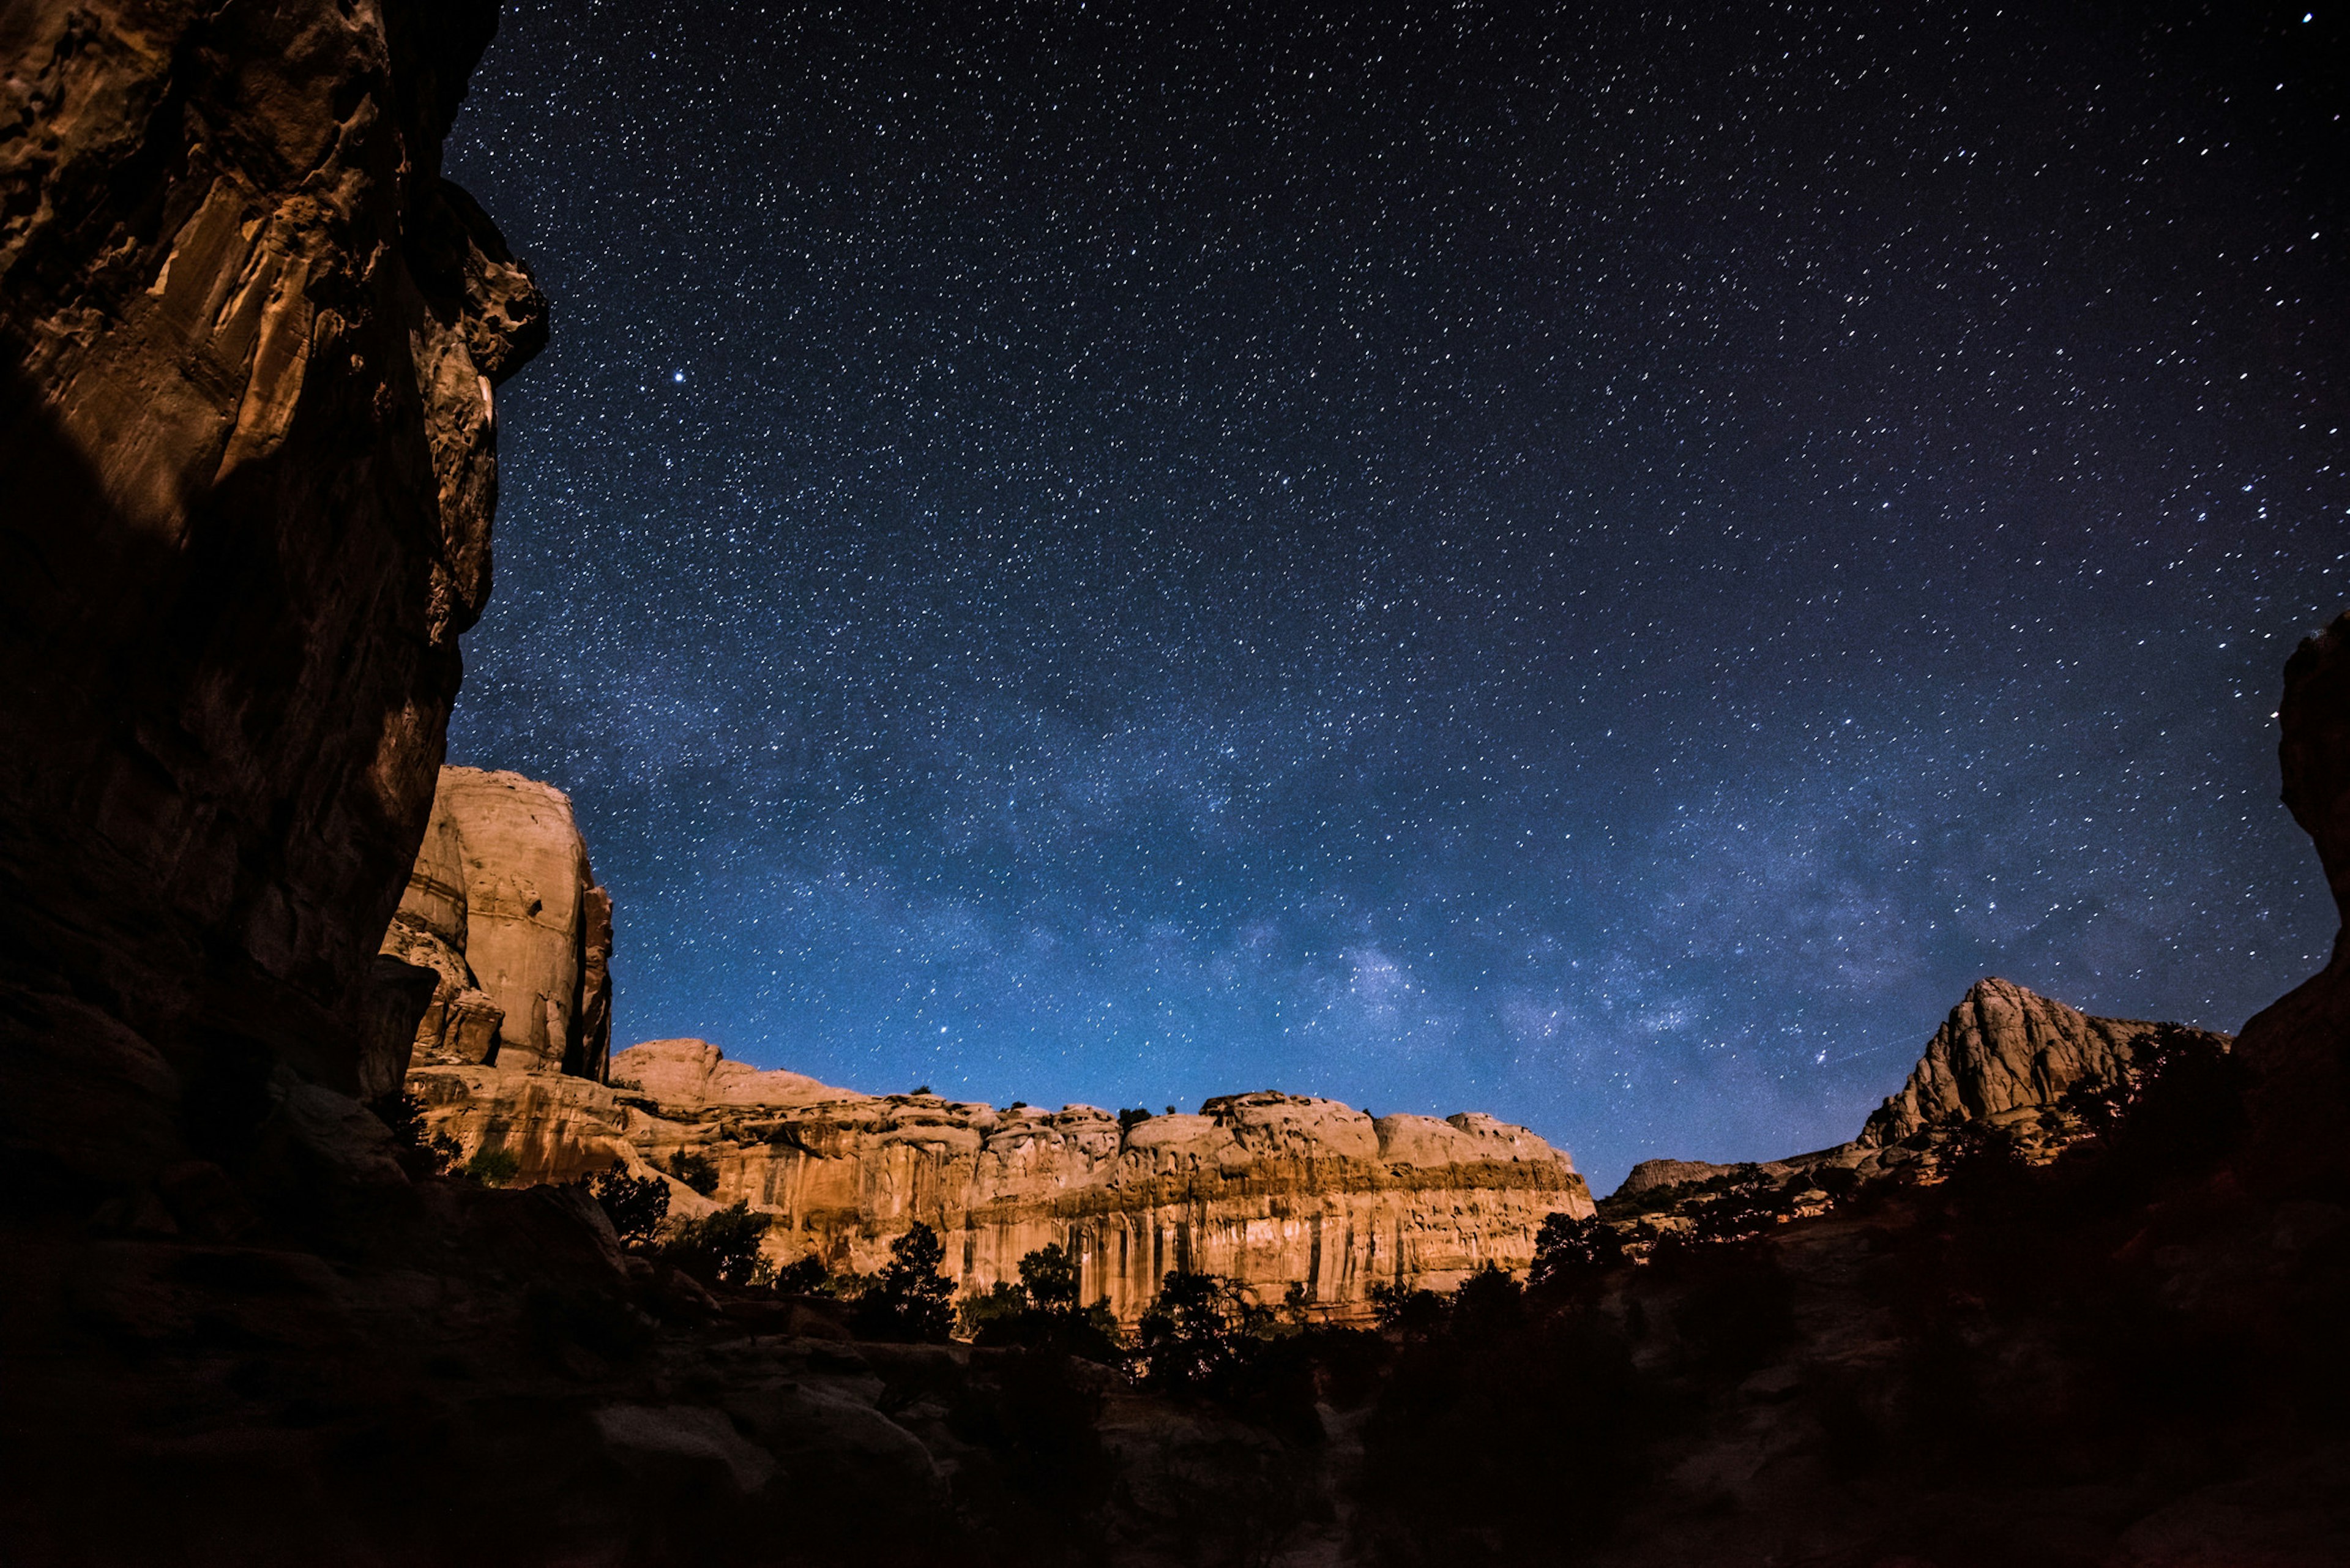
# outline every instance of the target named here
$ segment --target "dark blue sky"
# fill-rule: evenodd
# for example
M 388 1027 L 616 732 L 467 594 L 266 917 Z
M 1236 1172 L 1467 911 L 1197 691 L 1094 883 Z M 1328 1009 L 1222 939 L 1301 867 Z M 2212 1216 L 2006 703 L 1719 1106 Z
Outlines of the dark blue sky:
M 1755 1158 L 1848 1137 L 1972 979 L 1996 972 L 2092 1010 L 2230 1027 L 2318 964 L 2333 923 L 2312 854 L 2275 800 L 2273 699 L 2290 646 L 2350 599 L 2338 19 L 2290 8 L 1680 6 L 690 6 L 510 5 L 449 158 L 554 296 L 554 347 L 501 395 L 497 597 L 469 643 L 452 760 L 520 769 L 570 790 L 619 915 L 617 1042 L 683 1033 L 854 1087 L 1155 1106 L 1262 1086 L 1329 1095 L 1379 1111 L 1486 1108 L 1569 1146 L 1603 1189 L 1647 1155 Z

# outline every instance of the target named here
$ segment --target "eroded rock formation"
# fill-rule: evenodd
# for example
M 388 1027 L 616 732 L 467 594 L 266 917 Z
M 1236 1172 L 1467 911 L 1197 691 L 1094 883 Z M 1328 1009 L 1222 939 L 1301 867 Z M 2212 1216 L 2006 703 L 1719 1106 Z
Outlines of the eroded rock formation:
M 191 1150 L 246 1147 L 291 1076 L 351 1094 L 363 1088 L 364 1040 L 419 993 L 412 976 L 371 962 L 424 824 L 459 672 L 457 640 L 485 600 L 495 479 L 491 390 L 544 340 L 545 300 L 477 205 L 439 176 L 442 142 L 497 12 L 475 0 L 357 6 L 323 0 L 117 6 L 27 0 L 0 8 L 0 658 L 10 672 L 0 740 L 0 1144 L 11 1162 L 59 1183 L 133 1183 Z
M 1485 1263 L 1523 1271 L 1546 1214 L 1593 1212 L 1587 1188 L 1566 1155 L 1529 1132 L 1481 1115 L 1370 1116 L 1333 1101 L 1267 1092 L 1211 1099 L 1198 1115 L 1168 1115 L 1128 1125 L 1093 1106 L 998 1108 L 926 1096 L 857 1096 L 794 1074 L 751 1071 L 701 1041 L 662 1041 L 632 1047 L 613 1058 L 613 1086 L 475 1066 L 420 1067 L 409 1080 L 432 1121 L 471 1150 L 491 1142 L 515 1152 L 525 1179 L 562 1179 L 621 1162 L 638 1170 L 675 1170 L 681 1154 L 710 1160 L 719 1174 L 712 1199 L 672 1181 L 672 1205 L 686 1213 L 741 1199 L 775 1218 L 768 1249 L 780 1262 L 814 1252 L 837 1271 L 871 1272 L 888 1261 L 888 1244 L 919 1220 L 940 1231 L 962 1288 L 975 1292 L 1016 1276 L 1019 1258 L 1051 1242 L 1067 1246 L 1080 1260 L 1083 1293 L 1131 1321 L 1150 1301 L 1168 1270 L 1192 1269 L 1228 1276 L 1276 1303 L 1295 1282 L 1325 1318 L 1366 1316 L 1369 1286 L 1388 1283 L 1449 1288 Z
M 1902 1088 L 1868 1118 L 1856 1140 L 1863 1147 L 1882 1147 L 1930 1127 L 1955 1122 L 1988 1120 L 2009 1113 L 2054 1106 L 2074 1087 L 2113 1082 L 2127 1067 L 2138 1040 L 2158 1026 L 2148 1022 L 2093 1017 L 2007 981 L 1989 977 L 1973 985 L 1935 1034 Z
M 1994 1131 L 2030 1163 L 2044 1163 L 2085 1132 L 2080 1118 L 2062 1106 L 2070 1092 L 2116 1084 L 2158 1037 L 2225 1052 L 2234 1044 L 2225 1035 L 2168 1024 L 2092 1016 L 2002 979 L 1986 978 L 1971 987 L 1931 1038 L 1900 1091 L 1885 1100 L 1850 1143 L 1769 1161 L 1735 1165 L 1660 1158 L 1638 1163 L 1606 1201 L 1601 1211 L 1612 1219 L 1671 1228 L 1726 1189 L 1801 1189 L 1827 1170 L 1843 1170 L 1864 1181 L 1905 1169 L 1909 1179 L 1934 1179 L 1950 1140 L 1973 1131 Z
M 567 794 L 515 773 L 444 766 L 409 886 L 383 942 L 383 953 L 432 971 L 435 987 L 413 1036 L 414 1061 L 488 1064 L 520 1071 L 554 1071 L 601 1081 L 609 1054 L 611 899 L 597 883 Z

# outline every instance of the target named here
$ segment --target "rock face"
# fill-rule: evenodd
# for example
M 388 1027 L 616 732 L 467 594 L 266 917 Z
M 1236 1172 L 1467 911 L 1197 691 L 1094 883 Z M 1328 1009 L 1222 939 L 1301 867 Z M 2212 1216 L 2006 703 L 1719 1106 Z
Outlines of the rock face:
M 488 1141 L 514 1150 L 526 1179 L 561 1179 L 621 1161 L 638 1170 L 672 1168 L 687 1152 L 712 1162 L 719 1175 L 713 1200 L 671 1182 L 674 1211 L 697 1212 L 740 1199 L 775 1218 L 767 1250 L 781 1262 L 814 1252 L 837 1271 L 872 1272 L 888 1262 L 888 1244 L 919 1220 L 940 1231 L 961 1288 L 975 1292 L 1016 1277 L 1019 1258 L 1048 1243 L 1067 1246 L 1080 1261 L 1083 1293 L 1130 1321 L 1149 1304 L 1166 1272 L 1181 1268 L 1227 1275 L 1274 1303 L 1296 1283 L 1323 1318 L 1362 1320 L 1374 1283 L 1448 1288 L 1487 1262 L 1522 1271 L 1546 1214 L 1594 1212 L 1587 1188 L 1566 1155 L 1529 1132 L 1481 1115 L 1370 1116 L 1333 1101 L 1266 1092 L 1211 1099 L 1200 1114 L 1156 1116 L 1128 1127 L 1093 1106 L 1000 1109 L 928 1096 L 853 1095 L 793 1074 L 754 1072 L 697 1040 L 631 1046 L 612 1060 L 613 1087 L 480 1067 L 420 1067 L 409 1079 L 432 1120 L 472 1151 Z
M 2239 1048 L 2252 1077 L 2246 1104 L 2254 1136 L 2250 1171 L 2263 1188 L 2278 1193 L 2319 1192 L 2338 1181 L 2350 1163 L 2343 1128 L 2350 1109 L 2350 614 L 2344 614 L 2322 633 L 2303 641 L 2287 665 L 2279 711 L 2283 802 L 2312 839 L 2343 922 L 2326 968 L 2245 1023 Z
M 1863 1147 L 1886 1147 L 1922 1129 L 1946 1123 L 1983 1120 L 2022 1109 L 2053 1106 L 2074 1086 L 2111 1082 L 2126 1067 L 2136 1039 L 2157 1026 L 2150 1023 L 2093 1017 L 2005 981 L 1992 978 L 1976 982 L 1941 1026 L 1903 1086 L 1868 1118 L 1856 1141 Z
M 477 205 L 439 176 L 442 142 L 497 12 L 479 0 L 357 5 L 322 0 L 145 5 L 21 0 L 0 10 L 0 654 L 11 675 L 0 742 L 0 1152 L 63 1183 L 134 1181 L 199 1144 L 246 1143 L 288 1074 L 348 1093 L 360 1089 L 368 1037 L 421 992 L 416 978 L 372 961 L 425 822 L 459 670 L 457 639 L 484 602 L 495 480 L 491 391 L 543 342 L 545 301 Z
M 2174 1025 L 2093 1016 L 2006 981 L 1990 977 L 1974 984 L 1934 1034 L 1899 1092 L 1884 1102 L 1851 1143 L 1756 1164 L 1729 1165 L 1667 1158 L 1639 1162 L 1607 1200 L 1602 1211 L 1614 1219 L 1643 1219 L 1667 1227 L 1726 1188 L 1801 1189 L 1826 1170 L 1843 1170 L 1866 1180 L 1904 1168 L 1909 1178 L 1933 1178 L 1950 1136 L 1970 1127 L 1996 1129 L 2031 1163 L 2051 1158 L 2083 1131 L 2077 1118 L 2058 1109 L 2068 1091 L 2116 1082 L 2135 1060 L 2140 1041 L 2159 1030 L 2229 1050 L 2230 1037 Z
M 609 1053 L 611 900 L 596 882 L 567 796 L 552 786 L 511 773 L 444 766 L 409 886 L 383 942 L 383 953 L 432 971 L 435 986 L 413 1036 L 414 1060 L 429 1063 L 473 1063 L 603 1079 Z

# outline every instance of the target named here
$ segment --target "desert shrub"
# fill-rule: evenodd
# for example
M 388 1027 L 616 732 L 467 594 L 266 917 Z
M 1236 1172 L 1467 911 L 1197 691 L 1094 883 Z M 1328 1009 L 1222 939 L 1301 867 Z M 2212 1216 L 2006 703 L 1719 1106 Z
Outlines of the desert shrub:
M 399 1148 L 398 1160 L 411 1177 L 434 1177 L 445 1175 L 461 1161 L 462 1146 L 446 1131 L 427 1128 L 421 1103 L 412 1095 L 401 1090 L 369 1101 L 369 1107 L 385 1125 Z
M 1033 1310 L 1026 1290 L 1015 1282 L 999 1281 L 986 1292 L 966 1294 L 957 1306 L 958 1328 L 963 1335 L 976 1339 L 995 1324 L 1009 1323 Z M 996 1343 L 982 1338 L 979 1343 Z
M 740 1287 L 753 1283 L 760 1262 L 759 1246 L 772 1222 L 771 1216 L 751 1212 L 746 1199 L 701 1218 L 673 1224 L 660 1250 L 663 1260 L 704 1282 Z
M 864 1337 L 919 1343 L 943 1343 L 951 1338 L 955 1321 L 952 1281 L 942 1272 L 943 1249 L 934 1230 L 917 1221 L 908 1232 L 891 1243 L 892 1262 L 882 1270 L 858 1299 L 854 1321 L 855 1331 Z
M 1039 1308 L 1075 1307 L 1079 1294 L 1080 1276 L 1077 1262 L 1056 1242 L 1031 1251 L 1023 1257 L 1018 1265 L 1022 1287 L 1030 1302 Z
M 686 1149 L 673 1157 L 668 1168 L 668 1173 L 697 1194 L 706 1198 L 714 1197 L 719 1186 L 720 1174 L 716 1164 L 705 1155 Z
M 1056 1243 L 1025 1254 L 1019 1263 L 1020 1282 L 1000 1282 L 985 1293 L 965 1297 L 960 1312 L 963 1332 L 983 1346 L 1027 1346 L 1107 1365 L 1122 1365 L 1126 1353 L 1106 1298 L 1090 1307 L 1079 1307 L 1079 1272 L 1075 1260 Z
M 829 1272 L 820 1256 L 810 1252 L 777 1269 L 772 1282 L 774 1288 L 780 1293 L 804 1295 L 826 1293 L 830 1283 Z
M 1152 1114 L 1147 1108 L 1139 1106 L 1118 1111 L 1118 1117 L 1121 1136 L 1128 1132 L 1135 1127 L 1152 1118 Z
M 616 1160 L 608 1171 L 594 1178 L 588 1184 L 590 1194 L 604 1211 L 625 1245 L 651 1246 L 669 1215 L 670 1191 L 667 1183 L 655 1177 L 636 1178 L 629 1175 L 624 1165 Z
M 1409 1289 L 1399 1283 L 1370 1285 L 1367 1293 L 1379 1329 L 1414 1338 L 1425 1337 L 1441 1330 L 1450 1304 L 1446 1298 L 1429 1289 Z
M 465 1163 L 460 1174 L 486 1187 L 497 1188 L 506 1186 L 518 1177 L 521 1165 L 518 1154 L 504 1146 L 484 1144 Z

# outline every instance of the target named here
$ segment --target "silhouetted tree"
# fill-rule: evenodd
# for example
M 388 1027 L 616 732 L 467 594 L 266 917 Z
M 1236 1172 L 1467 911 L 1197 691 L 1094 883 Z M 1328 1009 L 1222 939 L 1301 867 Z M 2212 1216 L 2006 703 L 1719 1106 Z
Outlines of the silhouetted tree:
M 673 1226 L 660 1251 L 664 1260 L 706 1282 L 739 1287 L 753 1283 L 760 1263 L 759 1246 L 772 1221 L 770 1215 L 752 1213 L 746 1200 L 737 1200 L 734 1204 L 697 1220 L 684 1221 Z
M 1045 1309 L 1074 1307 L 1078 1300 L 1080 1274 L 1076 1262 L 1056 1242 L 1034 1251 L 1023 1257 L 1018 1265 L 1022 1285 L 1034 1306 Z
M 706 1156 L 689 1150 L 681 1151 L 672 1158 L 668 1168 L 670 1174 L 691 1190 L 705 1198 L 713 1197 L 718 1189 L 720 1174 L 716 1164 Z
M 1529 1281 L 1536 1287 L 1547 1289 L 1564 1287 L 1627 1262 L 1627 1255 L 1621 1237 L 1615 1227 L 1595 1215 L 1580 1218 L 1555 1211 L 1545 1218 L 1537 1234 Z
M 867 1337 L 921 1343 L 944 1343 L 951 1338 L 955 1321 L 952 1281 L 942 1273 L 943 1249 L 934 1230 L 918 1220 L 908 1232 L 891 1243 L 892 1259 L 858 1301 L 855 1320 L 857 1331 Z
M 639 1247 L 652 1244 L 668 1216 L 670 1199 L 669 1184 L 654 1176 L 639 1178 L 629 1175 L 623 1163 L 616 1160 L 608 1172 L 596 1177 L 589 1184 L 590 1193 L 605 1212 L 624 1244 Z
M 1202 1272 L 1171 1271 L 1163 1277 L 1161 1291 L 1139 1322 L 1137 1345 L 1150 1383 L 1161 1388 L 1189 1390 L 1204 1389 L 1229 1373 L 1240 1353 L 1237 1342 L 1252 1327 L 1249 1303 L 1228 1280 Z
M 777 1292 L 794 1294 L 822 1294 L 830 1279 L 829 1272 L 820 1257 L 812 1252 L 777 1269 L 773 1283 Z

